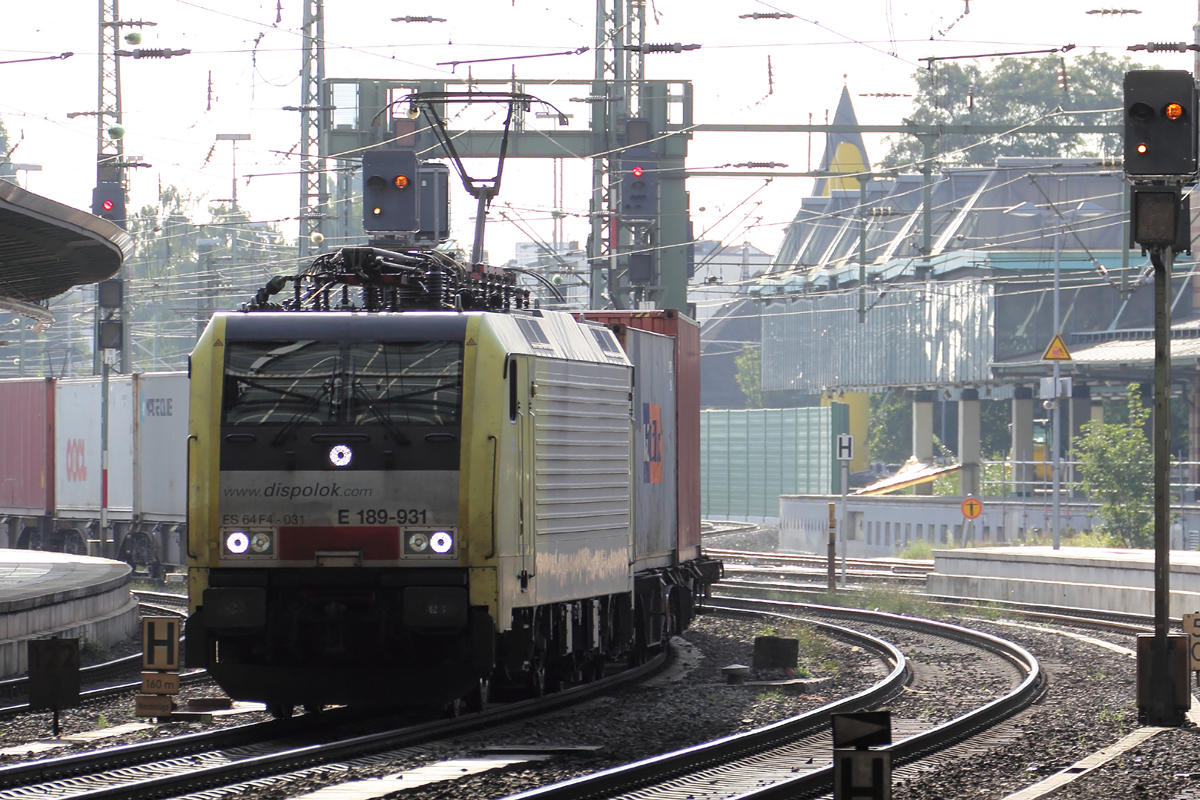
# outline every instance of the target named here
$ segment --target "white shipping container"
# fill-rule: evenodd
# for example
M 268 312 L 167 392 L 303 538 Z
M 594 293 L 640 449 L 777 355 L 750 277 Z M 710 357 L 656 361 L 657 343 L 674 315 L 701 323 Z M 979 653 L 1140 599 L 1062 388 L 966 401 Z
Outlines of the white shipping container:
M 101 503 L 101 377 L 59 379 L 55 393 L 55 495 L 56 515 L 60 517 L 98 516 Z M 128 376 L 109 376 L 108 473 L 108 509 L 118 518 L 128 518 L 132 512 L 133 484 L 133 416 L 132 379 Z
M 145 373 L 135 376 L 134 383 L 137 395 L 137 406 L 133 420 L 136 433 L 135 486 L 135 512 L 142 521 L 182 521 L 186 516 L 186 489 L 189 383 L 186 372 L 164 372 L 160 373 Z

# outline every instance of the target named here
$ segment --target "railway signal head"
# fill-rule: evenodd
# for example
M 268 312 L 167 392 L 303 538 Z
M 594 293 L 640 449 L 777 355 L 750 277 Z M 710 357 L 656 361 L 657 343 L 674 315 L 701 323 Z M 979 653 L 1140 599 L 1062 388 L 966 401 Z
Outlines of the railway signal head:
M 658 199 L 658 189 L 657 166 L 652 154 L 647 152 L 627 152 L 622 163 L 621 211 L 622 217 L 628 220 L 652 220 L 657 217 Z
M 1124 83 L 1124 130 L 1125 138 L 1124 159 L 1126 174 L 1133 176 L 1194 176 L 1197 171 L 1197 88 L 1191 73 L 1177 70 L 1139 70 L 1126 73 Z
M 420 226 L 420 204 L 417 155 L 413 149 L 370 151 L 363 156 L 363 222 L 365 230 L 394 232 L 417 231 Z
M 100 183 L 93 189 L 92 214 L 107 220 L 124 228 L 126 215 L 125 206 L 125 193 L 123 183 Z

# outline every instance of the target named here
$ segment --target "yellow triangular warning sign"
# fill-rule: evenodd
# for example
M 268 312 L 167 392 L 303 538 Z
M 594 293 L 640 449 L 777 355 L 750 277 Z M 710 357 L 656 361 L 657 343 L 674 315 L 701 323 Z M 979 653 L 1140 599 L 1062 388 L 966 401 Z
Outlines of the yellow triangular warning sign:
M 1042 360 L 1053 361 L 1069 361 L 1073 359 L 1059 333 L 1055 335 L 1042 356 Z
M 213 345 L 213 347 L 223 347 L 223 343 L 220 339 L 216 339 Z

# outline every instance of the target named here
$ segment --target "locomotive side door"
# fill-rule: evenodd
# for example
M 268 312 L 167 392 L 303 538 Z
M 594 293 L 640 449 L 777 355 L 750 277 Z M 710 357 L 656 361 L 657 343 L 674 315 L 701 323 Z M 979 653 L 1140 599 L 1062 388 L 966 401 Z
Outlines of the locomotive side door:
M 499 442 L 497 496 L 496 500 L 499 538 L 499 584 L 501 617 L 507 621 L 509 609 L 536 605 L 535 540 L 533 525 L 533 453 L 532 438 L 535 428 L 531 412 L 531 387 L 533 359 L 528 355 L 510 354 L 505 361 L 501 427 Z

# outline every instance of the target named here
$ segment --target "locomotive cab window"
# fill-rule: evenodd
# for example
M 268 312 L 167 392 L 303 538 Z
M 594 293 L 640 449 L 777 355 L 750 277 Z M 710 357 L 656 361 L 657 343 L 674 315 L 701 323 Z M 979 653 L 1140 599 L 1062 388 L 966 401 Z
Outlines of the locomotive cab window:
M 459 424 L 461 415 L 463 348 L 462 342 L 350 341 L 346 342 L 309 340 L 290 342 L 228 342 L 223 392 L 223 421 L 229 425 L 379 425 L 402 424 L 442 426 Z

